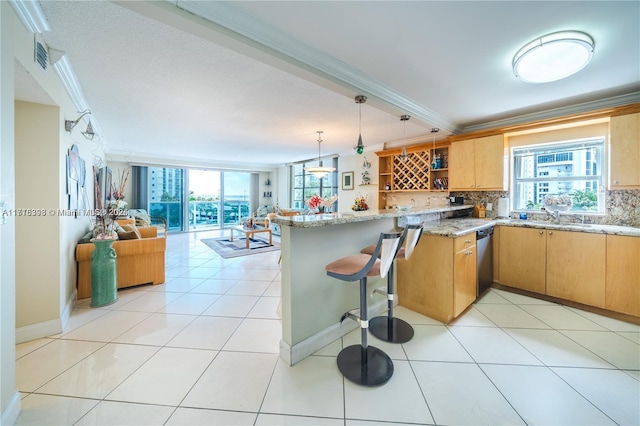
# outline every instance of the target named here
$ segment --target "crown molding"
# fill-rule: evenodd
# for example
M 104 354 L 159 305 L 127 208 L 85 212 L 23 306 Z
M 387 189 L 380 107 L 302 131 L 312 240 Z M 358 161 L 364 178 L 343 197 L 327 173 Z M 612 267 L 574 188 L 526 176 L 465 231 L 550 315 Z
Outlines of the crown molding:
M 636 92 L 627 94 L 603 99 L 595 101 L 586 102 L 566 107 L 551 109 L 540 112 L 522 115 L 506 119 L 493 121 L 476 125 L 464 126 L 461 133 L 465 134 L 485 130 L 503 128 L 528 123 L 539 122 L 558 117 L 575 115 L 640 102 L 640 92 Z
M 368 77 L 367 75 L 327 54 L 302 43 L 278 30 L 262 23 L 254 16 L 243 11 L 232 3 L 223 1 L 209 2 L 190 0 L 167 0 L 178 8 L 200 17 L 213 24 L 213 28 L 233 38 L 278 58 L 301 69 L 354 93 L 367 96 L 370 103 L 376 103 L 399 114 L 410 114 L 414 120 L 422 121 L 430 127 L 437 127 L 448 133 L 458 133 L 460 129 L 442 116 L 423 107 L 405 95 L 395 92 L 385 85 Z

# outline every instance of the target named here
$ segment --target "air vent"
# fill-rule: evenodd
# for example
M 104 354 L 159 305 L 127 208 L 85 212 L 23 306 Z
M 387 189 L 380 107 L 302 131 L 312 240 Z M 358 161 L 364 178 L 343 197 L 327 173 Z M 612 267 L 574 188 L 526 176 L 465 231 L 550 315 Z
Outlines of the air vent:
M 45 43 L 41 41 L 36 38 L 35 43 L 35 61 L 41 68 L 41 69 L 46 71 L 48 66 L 48 49 Z

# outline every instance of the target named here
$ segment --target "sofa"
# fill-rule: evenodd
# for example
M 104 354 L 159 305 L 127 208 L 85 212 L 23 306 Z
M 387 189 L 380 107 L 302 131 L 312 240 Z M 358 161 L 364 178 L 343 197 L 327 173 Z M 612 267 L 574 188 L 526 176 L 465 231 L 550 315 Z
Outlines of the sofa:
M 117 288 L 119 289 L 144 284 L 160 284 L 165 282 L 165 269 L 166 231 L 159 236 L 157 227 L 153 226 L 135 228 L 141 238 L 116 240 L 113 244 L 117 257 Z M 94 248 L 93 243 L 81 243 L 77 244 L 75 254 L 77 265 L 77 299 L 91 298 L 91 259 Z M 134 219 L 117 220 L 120 226 L 128 226 L 134 224 Z

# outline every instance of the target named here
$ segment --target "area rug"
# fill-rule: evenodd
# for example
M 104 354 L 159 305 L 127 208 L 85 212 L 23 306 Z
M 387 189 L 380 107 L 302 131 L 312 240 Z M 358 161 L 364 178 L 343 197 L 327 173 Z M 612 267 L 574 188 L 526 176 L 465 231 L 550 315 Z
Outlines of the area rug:
M 273 251 L 280 250 L 280 244 L 273 240 L 273 245 L 269 245 L 268 240 L 263 240 L 259 238 L 250 238 L 250 248 L 246 250 L 246 241 L 244 237 L 229 241 L 228 237 L 215 238 L 201 239 L 202 242 L 224 258 L 231 258 Z

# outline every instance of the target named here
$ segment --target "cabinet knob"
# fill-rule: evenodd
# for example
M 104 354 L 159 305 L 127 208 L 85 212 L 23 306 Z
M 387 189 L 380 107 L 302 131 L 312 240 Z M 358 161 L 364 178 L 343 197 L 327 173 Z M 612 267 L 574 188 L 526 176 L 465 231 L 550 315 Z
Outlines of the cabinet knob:
M 549 235 L 553 235 L 553 231 L 549 231 L 548 233 Z
M 471 243 L 471 240 L 467 240 L 469 239 L 465 240 L 465 243 Z
M 539 231 L 539 234 L 542 235 L 544 234 L 544 231 Z
M 465 254 L 465 255 L 469 256 L 467 255 L 470 255 L 474 253 L 471 251 L 466 251 Z

